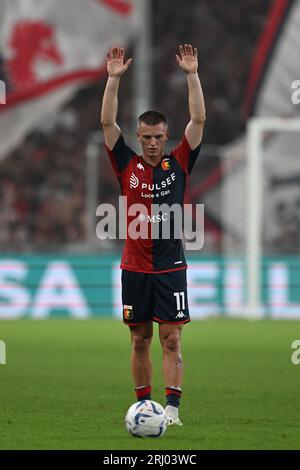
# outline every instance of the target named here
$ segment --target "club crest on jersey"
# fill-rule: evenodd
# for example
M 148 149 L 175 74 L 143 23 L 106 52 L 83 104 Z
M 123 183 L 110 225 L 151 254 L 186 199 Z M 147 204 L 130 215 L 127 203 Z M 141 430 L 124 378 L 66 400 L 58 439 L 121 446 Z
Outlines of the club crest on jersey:
M 124 305 L 123 308 L 123 316 L 125 320 L 132 320 L 133 318 L 133 308 L 132 306 Z
M 166 170 L 170 170 L 171 167 L 170 160 L 169 158 L 164 158 L 166 159 L 163 159 L 161 163 L 162 169 L 166 171 Z

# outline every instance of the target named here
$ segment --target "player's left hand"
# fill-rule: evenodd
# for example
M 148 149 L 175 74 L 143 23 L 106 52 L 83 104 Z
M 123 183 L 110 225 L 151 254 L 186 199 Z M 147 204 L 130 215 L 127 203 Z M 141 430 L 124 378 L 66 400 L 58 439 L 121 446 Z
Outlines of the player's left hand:
M 180 45 L 179 48 L 180 56 L 176 54 L 176 59 L 178 63 L 178 64 L 183 71 L 188 74 L 193 73 L 197 73 L 198 65 L 198 58 L 197 49 L 192 47 L 190 44 L 185 44 L 184 46 Z

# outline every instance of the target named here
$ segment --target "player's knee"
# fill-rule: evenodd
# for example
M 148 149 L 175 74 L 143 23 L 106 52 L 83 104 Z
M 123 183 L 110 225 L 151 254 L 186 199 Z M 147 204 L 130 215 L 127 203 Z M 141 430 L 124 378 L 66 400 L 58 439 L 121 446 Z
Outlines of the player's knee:
M 174 353 L 179 353 L 180 351 L 180 337 L 179 333 L 175 332 L 173 332 L 163 338 L 162 345 L 165 352 Z
M 149 349 L 151 342 L 151 337 L 147 336 L 139 335 L 135 335 L 132 340 L 133 350 L 137 353 L 143 353 Z

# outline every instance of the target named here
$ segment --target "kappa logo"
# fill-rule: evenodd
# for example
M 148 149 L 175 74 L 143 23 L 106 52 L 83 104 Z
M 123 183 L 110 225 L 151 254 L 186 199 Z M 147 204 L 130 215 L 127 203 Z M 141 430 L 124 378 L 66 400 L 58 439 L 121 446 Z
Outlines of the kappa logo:
M 175 318 L 175 319 L 179 318 L 177 319 L 184 318 L 185 318 L 186 315 L 181 311 L 179 311 Z
M 144 166 L 143 167 L 142 163 L 138 163 L 137 166 L 137 168 L 145 171 Z
M 139 180 L 133 172 L 130 177 L 130 188 L 133 189 L 137 188 L 139 184 Z
M 125 320 L 132 320 L 133 318 L 133 307 L 128 305 L 124 305 L 123 308 L 123 316 Z

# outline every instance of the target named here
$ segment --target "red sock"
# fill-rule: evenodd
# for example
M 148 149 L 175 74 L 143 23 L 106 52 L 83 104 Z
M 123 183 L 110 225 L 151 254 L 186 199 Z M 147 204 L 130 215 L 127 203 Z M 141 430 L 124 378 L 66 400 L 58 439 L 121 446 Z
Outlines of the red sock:
M 141 386 L 135 388 L 136 397 L 138 401 L 147 400 L 151 400 L 151 396 L 152 388 L 151 386 Z
M 174 387 L 166 387 L 166 405 L 170 405 L 175 407 L 178 408 L 180 404 L 180 399 L 182 394 L 182 390 L 180 388 Z

